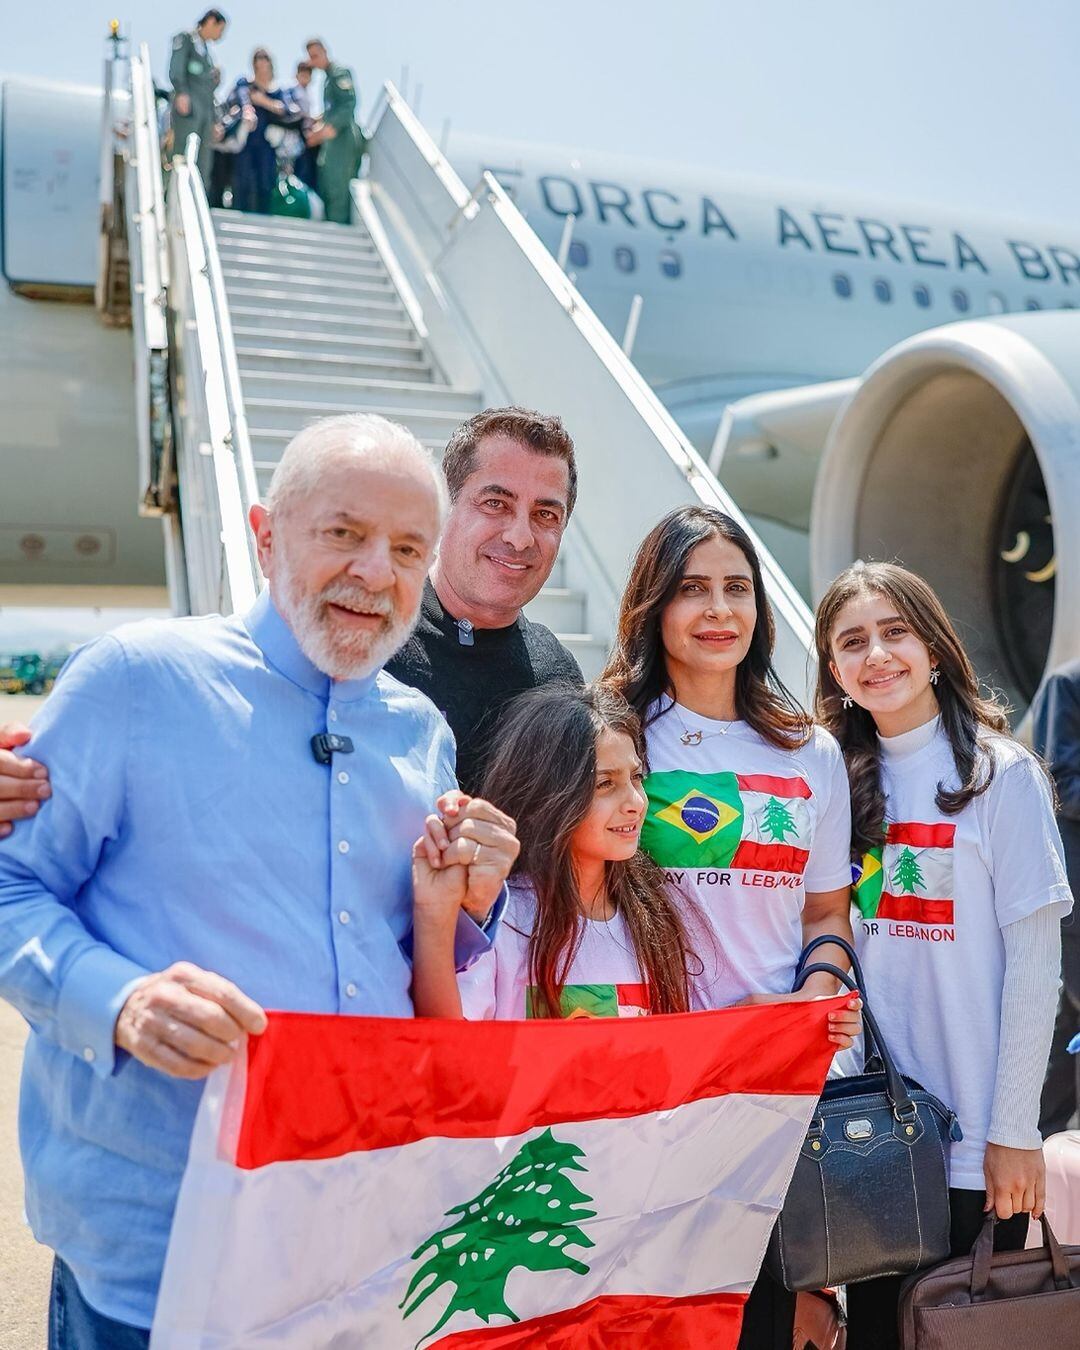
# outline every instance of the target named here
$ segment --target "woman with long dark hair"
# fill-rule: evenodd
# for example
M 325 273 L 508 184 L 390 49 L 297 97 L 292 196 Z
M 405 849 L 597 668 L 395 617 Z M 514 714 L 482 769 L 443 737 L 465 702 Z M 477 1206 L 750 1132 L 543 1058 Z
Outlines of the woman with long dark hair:
M 693 1005 L 692 982 L 703 967 L 692 949 L 693 910 L 672 903 L 662 871 L 637 847 L 645 809 L 639 721 L 620 695 L 602 686 L 579 687 L 545 686 L 517 699 L 498 728 L 498 747 L 490 759 L 482 789 L 516 820 L 521 849 L 510 884 L 510 900 L 492 949 L 461 977 L 454 976 L 453 937 L 458 908 L 447 878 L 430 865 L 437 848 L 414 850 L 414 1003 L 417 1015 L 504 1018 L 606 1016 L 685 1012 Z
M 646 740 L 648 812 L 641 845 L 705 916 L 720 958 L 702 977 L 700 995 L 706 1007 L 836 994 L 836 981 L 815 974 L 799 995 L 789 994 L 802 945 L 822 933 L 850 938 L 850 808 L 844 763 L 833 737 L 816 727 L 776 676 L 772 662 L 775 628 L 753 542 L 736 520 L 713 508 L 689 505 L 669 513 L 647 536 L 637 554 L 621 607 L 616 647 L 604 678 L 619 689 L 643 720 Z M 748 1301 L 740 1344 L 758 1350 L 791 1346 L 795 1299 L 762 1273 Z M 833 1038 L 843 1048 L 858 1029 L 857 1000 L 833 1016 Z M 820 959 L 847 966 L 840 948 L 819 948 Z
M 968 1253 L 990 1208 L 998 1213 L 997 1248 L 1023 1248 L 1029 1216 L 1042 1210 L 1045 1172 L 1037 1121 L 1056 1008 L 1060 954 L 1059 919 L 1071 906 L 1048 777 L 1035 757 L 1011 736 L 1003 707 L 982 694 L 970 661 L 937 596 L 923 579 L 892 563 L 857 564 L 835 579 L 818 607 L 816 630 L 818 658 L 817 716 L 841 744 L 850 777 L 855 851 L 863 860 L 855 891 L 862 962 L 876 1013 L 899 1066 L 956 1111 L 965 1138 L 951 1146 L 950 1175 L 953 1255 Z M 848 1287 L 849 1343 L 853 1350 L 896 1350 L 899 1278 L 882 1278 Z

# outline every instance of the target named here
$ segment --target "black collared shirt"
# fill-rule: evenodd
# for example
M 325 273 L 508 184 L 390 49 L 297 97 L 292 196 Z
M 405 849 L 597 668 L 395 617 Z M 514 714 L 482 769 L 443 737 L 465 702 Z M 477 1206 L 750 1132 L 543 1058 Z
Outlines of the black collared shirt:
M 417 628 L 402 649 L 387 663 L 386 670 L 394 677 L 426 694 L 444 714 L 457 740 L 457 773 L 463 791 L 478 792 L 498 719 L 509 702 L 524 691 L 557 681 L 582 686 L 583 675 L 573 656 L 545 626 L 520 616 L 514 624 L 500 629 L 464 629 L 442 606 L 430 581 L 426 585 Z

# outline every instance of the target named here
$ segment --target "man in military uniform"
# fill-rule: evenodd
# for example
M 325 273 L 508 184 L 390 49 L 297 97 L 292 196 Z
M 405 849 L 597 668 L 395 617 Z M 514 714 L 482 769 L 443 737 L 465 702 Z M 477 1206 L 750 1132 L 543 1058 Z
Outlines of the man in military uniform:
M 225 31 L 227 20 L 220 10 L 210 9 L 204 13 L 194 30 L 177 34 L 173 41 L 169 75 L 173 90 L 171 117 L 174 154 L 183 154 L 188 136 L 195 132 L 200 138 L 198 168 L 205 187 L 210 186 L 213 157 L 214 92 L 219 76 L 207 44 L 219 40 Z
M 355 120 L 357 98 L 352 70 L 330 60 L 325 43 L 317 38 L 306 43 L 310 64 L 326 73 L 323 94 L 324 113 L 306 137 L 308 146 L 318 147 L 318 192 L 324 201 L 326 220 L 346 224 L 351 220 L 349 184 L 358 172 L 363 151 L 363 135 Z

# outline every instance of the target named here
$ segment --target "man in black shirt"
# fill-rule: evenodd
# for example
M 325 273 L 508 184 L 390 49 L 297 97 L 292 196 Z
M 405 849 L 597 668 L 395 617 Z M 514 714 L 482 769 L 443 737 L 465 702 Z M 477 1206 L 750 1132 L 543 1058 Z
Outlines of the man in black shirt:
M 458 778 L 464 791 L 476 794 L 505 706 L 521 692 L 556 680 L 580 685 L 584 679 L 574 658 L 545 626 L 526 619 L 521 609 L 539 593 L 551 573 L 576 496 L 577 483 L 573 444 L 559 418 L 517 408 L 487 409 L 457 428 L 442 459 L 452 503 L 415 632 L 385 667 L 390 674 L 427 694 L 446 716 L 458 743 Z
M 576 498 L 577 480 L 573 443 L 558 417 L 513 407 L 485 410 L 456 429 L 442 458 L 452 503 L 414 634 L 384 668 L 396 678 L 428 695 L 445 716 L 457 740 L 457 769 L 460 786 L 476 796 L 502 711 L 513 698 L 531 688 L 557 681 L 584 683 L 576 660 L 544 625 L 525 619 L 521 609 L 539 593 L 551 573 Z M 32 760 L 6 753 L 30 740 L 28 729 L 12 724 L 0 730 L 0 839 L 10 832 L 13 823 L 37 811 L 38 801 L 50 791 L 44 769 Z

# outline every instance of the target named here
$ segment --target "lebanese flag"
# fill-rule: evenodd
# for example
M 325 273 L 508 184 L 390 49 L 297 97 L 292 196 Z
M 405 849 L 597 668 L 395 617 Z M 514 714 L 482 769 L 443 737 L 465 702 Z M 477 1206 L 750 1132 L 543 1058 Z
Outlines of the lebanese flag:
M 956 826 L 952 823 L 899 822 L 888 825 L 882 858 L 883 888 L 877 911 L 877 917 L 933 924 L 952 925 L 954 921 L 953 870 L 953 848 Z
M 826 1019 L 841 999 L 669 1016 L 522 1022 L 377 1019 L 276 1012 L 238 1061 L 213 1073 L 203 1095 L 173 1226 L 151 1341 L 154 1350 L 332 1350 L 598 1350 L 609 1345 L 720 1350 L 737 1345 L 742 1315 L 832 1057 Z
M 800 841 L 809 841 L 812 832 L 809 803 L 812 796 L 811 788 L 803 778 L 766 775 L 736 775 L 743 809 L 742 838 L 732 860 L 732 866 L 744 869 L 790 873 L 802 877 L 809 858 L 809 848 L 799 846 Z M 794 842 L 786 842 L 789 832 Z

